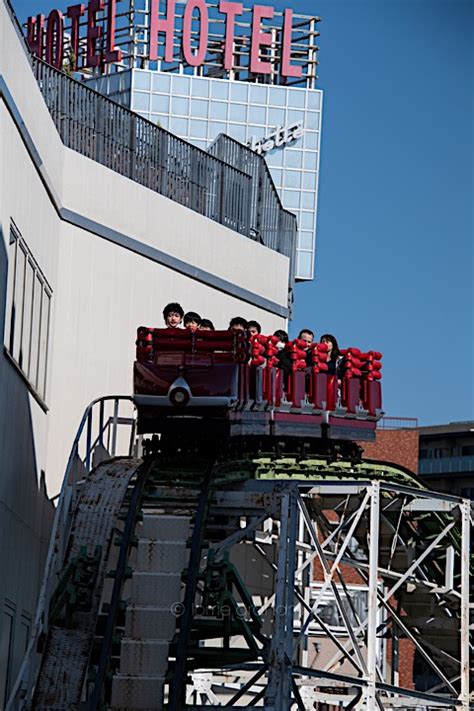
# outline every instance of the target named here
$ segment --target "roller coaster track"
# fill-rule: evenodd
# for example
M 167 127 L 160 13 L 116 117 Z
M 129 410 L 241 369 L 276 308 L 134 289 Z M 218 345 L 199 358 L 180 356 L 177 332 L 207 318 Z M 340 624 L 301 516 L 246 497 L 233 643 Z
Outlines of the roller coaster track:
M 35 646 L 40 663 L 28 677 L 25 666 L 6 709 L 167 709 L 171 711 L 241 706 L 271 710 L 313 709 L 316 701 L 327 708 L 392 709 L 472 709 L 470 663 L 470 549 L 471 509 L 468 501 L 429 491 L 414 474 L 392 463 L 365 460 L 359 464 L 308 455 L 280 456 L 273 452 L 224 461 L 192 454 L 159 455 L 146 459 L 118 458 L 102 462 L 78 484 L 76 504 L 55 591 L 48 598 L 49 619 Z M 426 669 L 424 687 L 416 689 L 399 674 L 399 657 L 409 652 Z M 315 642 L 321 651 L 312 654 Z
M 62 576 L 51 602 L 50 625 L 46 639 L 32 705 L 33 710 L 59 709 L 79 706 L 96 623 L 99 603 L 106 571 L 107 551 L 110 546 L 115 523 L 132 479 L 142 464 L 141 460 L 119 459 L 101 465 L 86 479 L 81 488 Z

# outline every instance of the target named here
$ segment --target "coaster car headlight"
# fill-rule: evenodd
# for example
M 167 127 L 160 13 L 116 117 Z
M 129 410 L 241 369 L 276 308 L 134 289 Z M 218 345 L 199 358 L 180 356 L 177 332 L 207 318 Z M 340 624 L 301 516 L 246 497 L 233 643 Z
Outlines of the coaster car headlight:
M 168 392 L 168 397 L 170 401 L 173 406 L 182 407 L 187 405 L 191 397 L 191 392 L 189 386 L 186 381 L 182 378 L 178 378 L 171 386 Z

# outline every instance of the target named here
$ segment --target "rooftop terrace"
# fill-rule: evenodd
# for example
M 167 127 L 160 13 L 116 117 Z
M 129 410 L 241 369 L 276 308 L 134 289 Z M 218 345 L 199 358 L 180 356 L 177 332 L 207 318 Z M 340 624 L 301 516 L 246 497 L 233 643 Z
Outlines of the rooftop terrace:
M 35 57 L 31 56 L 32 68 L 45 101 L 64 145 L 143 185 L 148 188 L 288 257 L 290 261 L 290 290 L 293 284 L 297 229 L 297 223 L 295 215 L 283 209 L 280 199 L 263 157 L 230 139 L 222 136 L 208 153 L 190 144 Z

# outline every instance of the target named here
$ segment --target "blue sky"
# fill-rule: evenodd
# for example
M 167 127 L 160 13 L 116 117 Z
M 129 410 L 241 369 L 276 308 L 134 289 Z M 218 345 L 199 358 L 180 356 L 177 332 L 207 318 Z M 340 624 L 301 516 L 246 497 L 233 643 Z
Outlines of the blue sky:
M 384 406 L 387 414 L 416 417 L 426 424 L 474 418 L 474 380 L 473 351 L 474 318 L 473 267 L 473 3 L 455 0 L 291 0 L 295 10 L 321 15 L 319 85 L 324 91 L 316 272 L 316 281 L 297 287 L 293 332 L 306 325 L 314 325 L 318 333 L 333 332 L 344 343 L 379 349 L 384 353 Z
M 297 286 L 292 335 L 306 325 L 318 333 L 333 332 L 342 344 L 381 350 L 384 354 L 384 407 L 388 415 L 416 417 L 424 424 L 474 419 L 473 162 L 473 3 L 466 0 L 288 0 L 284 3 L 275 0 L 275 6 L 321 16 L 319 87 L 324 90 L 316 281 Z M 72 3 L 47 0 L 13 0 L 21 21 L 28 15 Z

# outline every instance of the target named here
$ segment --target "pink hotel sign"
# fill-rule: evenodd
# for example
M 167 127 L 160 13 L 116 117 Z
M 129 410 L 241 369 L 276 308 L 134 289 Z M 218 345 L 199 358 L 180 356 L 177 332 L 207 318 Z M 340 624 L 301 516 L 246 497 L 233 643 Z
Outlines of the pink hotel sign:
M 76 70 L 78 65 L 81 18 L 86 19 L 86 49 L 82 67 L 96 67 L 122 60 L 122 52 L 115 45 L 116 0 L 107 0 L 107 18 L 105 34 L 98 21 L 98 14 L 105 10 L 105 0 L 89 0 L 88 4 L 77 4 L 69 6 L 65 12 L 70 21 L 70 40 Z M 64 14 L 53 8 L 46 20 L 43 15 L 29 17 L 27 23 L 27 41 L 32 52 L 58 68 L 62 68 L 64 51 Z M 182 31 L 180 30 L 183 60 L 190 66 L 198 67 L 204 64 L 208 49 L 209 27 L 210 20 L 208 7 L 205 0 L 188 0 L 184 11 Z M 159 16 L 159 0 L 151 0 L 149 60 L 158 60 L 158 35 L 163 32 L 165 39 L 164 62 L 177 61 L 173 54 L 173 47 L 176 34 L 176 0 L 167 0 L 167 11 L 164 17 Z M 257 74 L 271 74 L 273 65 L 261 57 L 261 49 L 272 45 L 272 35 L 262 24 L 263 19 L 272 20 L 276 10 L 270 6 L 255 5 L 252 10 L 250 53 L 250 72 Z M 243 3 L 227 0 L 220 0 L 218 8 L 225 20 L 225 31 L 223 37 L 223 68 L 229 71 L 235 64 L 234 51 L 236 35 L 236 21 L 244 11 Z M 281 58 L 279 69 L 282 77 L 302 78 L 302 67 L 292 62 L 291 49 L 293 22 L 293 11 L 287 8 L 283 15 Z M 194 19 L 199 19 L 199 33 L 192 39 L 192 24 Z

